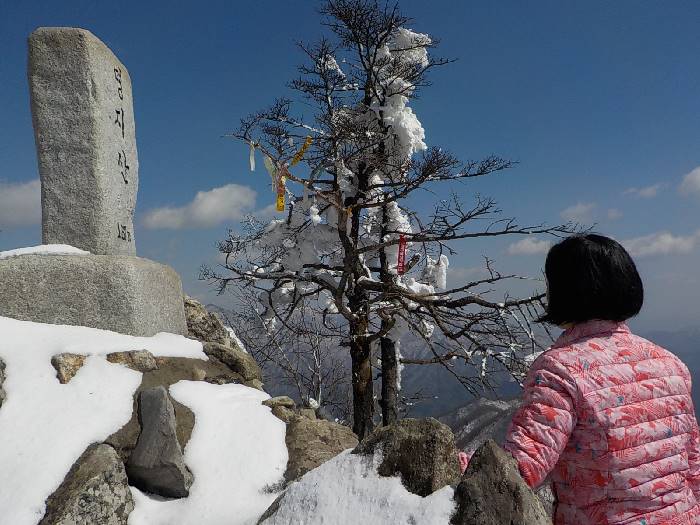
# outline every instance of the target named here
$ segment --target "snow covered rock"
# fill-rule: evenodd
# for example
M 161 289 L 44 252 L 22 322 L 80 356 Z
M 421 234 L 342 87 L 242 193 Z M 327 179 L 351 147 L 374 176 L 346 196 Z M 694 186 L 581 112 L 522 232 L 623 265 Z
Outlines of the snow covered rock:
M 114 449 L 104 444 L 96 444 L 89 447 L 74 464 L 59 487 L 46 501 L 46 513 L 38 525 L 86 525 L 90 524 L 111 525 L 126 525 L 129 513 L 134 509 L 133 499 L 127 483 L 127 478 L 124 467 Z
M 520 476 L 517 464 L 510 454 L 503 450 L 490 439 L 475 452 L 463 477 L 455 492 L 454 498 L 458 506 L 450 523 L 454 525 L 551 525 L 551 520 L 537 497 Z
M 75 375 L 85 362 L 86 356 L 72 353 L 62 353 L 56 355 L 51 358 L 51 365 L 55 368 L 59 382 L 62 384 L 68 383 Z
M 218 343 L 228 347 L 232 347 L 233 343 L 229 333 L 221 319 L 216 313 L 207 311 L 203 304 L 188 296 L 184 296 L 184 302 L 185 312 L 188 332 L 188 336 L 203 342 L 207 342 Z
M 370 456 L 358 455 L 346 451 L 304 475 L 299 481 L 290 484 L 283 496 L 277 499 L 257 523 L 267 525 L 288 525 L 293 524 L 316 525 L 383 525 L 394 524 L 435 525 L 448 523 L 454 508 L 453 489 L 447 486 L 423 498 L 406 490 L 398 477 L 383 477 L 376 472 L 381 460 L 381 453 Z
M 145 491 L 167 497 L 187 497 L 192 480 L 192 475 L 185 465 L 181 448 L 177 440 L 174 408 L 165 387 L 161 386 L 141 391 L 139 399 L 139 418 L 142 428 L 137 444 L 126 465 L 127 473 L 131 484 Z
M 358 442 L 357 436 L 348 427 L 332 422 L 294 415 L 288 425 L 285 440 L 287 446 L 289 457 L 285 474 L 285 480 L 290 481 L 297 480 L 309 471 L 315 468 L 346 450 L 357 446 Z
M 453 433 L 447 426 L 432 418 L 425 419 L 403 419 L 391 425 L 379 428 L 362 441 L 353 452 L 355 454 L 372 455 L 381 450 L 382 458 L 378 471 L 380 476 L 400 476 L 403 484 L 410 492 L 422 496 L 427 496 L 448 485 L 458 482 L 460 473 Z
M 225 364 L 228 368 L 242 376 L 247 383 L 256 382 L 262 384 L 262 373 L 255 359 L 249 354 L 235 347 L 212 342 L 207 342 L 203 344 L 203 350 L 207 356 L 215 358 Z
M 89 252 L 79 249 L 69 245 L 61 244 L 47 244 L 38 246 L 26 247 L 0 252 L 0 259 L 8 259 L 13 257 L 17 257 L 25 255 L 89 255 Z

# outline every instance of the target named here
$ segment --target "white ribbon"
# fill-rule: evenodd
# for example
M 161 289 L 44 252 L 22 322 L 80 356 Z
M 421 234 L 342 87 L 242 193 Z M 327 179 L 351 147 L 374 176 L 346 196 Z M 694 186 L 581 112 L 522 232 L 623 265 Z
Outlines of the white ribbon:
M 255 172 L 255 143 L 251 141 L 249 144 L 250 148 L 249 157 L 250 170 Z

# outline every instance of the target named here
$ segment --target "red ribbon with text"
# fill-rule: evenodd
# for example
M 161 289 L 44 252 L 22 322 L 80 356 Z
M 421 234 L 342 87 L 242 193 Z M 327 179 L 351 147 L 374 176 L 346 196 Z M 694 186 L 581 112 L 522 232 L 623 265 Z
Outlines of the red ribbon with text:
M 402 276 L 405 272 L 405 265 L 406 249 L 407 243 L 404 234 L 401 234 L 399 240 L 399 245 L 397 267 L 397 273 Z

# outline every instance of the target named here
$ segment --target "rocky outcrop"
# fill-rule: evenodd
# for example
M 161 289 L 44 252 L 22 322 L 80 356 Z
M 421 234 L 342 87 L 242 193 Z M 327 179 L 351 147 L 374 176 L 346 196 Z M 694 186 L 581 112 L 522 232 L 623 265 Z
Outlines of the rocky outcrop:
M 218 343 L 208 342 L 203 344 L 204 353 L 211 358 L 214 358 L 226 365 L 232 371 L 243 377 L 244 381 L 248 382 L 256 380 L 262 382 L 262 373 L 255 359 L 249 354 L 234 346 L 228 346 Z
M 285 478 L 287 482 L 297 480 L 307 472 L 317 467 L 345 450 L 357 446 L 358 442 L 357 436 L 349 428 L 339 424 L 323 420 L 317 420 L 295 414 L 291 419 L 288 425 L 285 440 L 289 454 Z
M 138 405 L 137 401 L 141 391 L 158 386 L 168 387 L 181 380 L 204 380 L 209 381 L 215 377 L 220 384 L 233 383 L 242 383 L 243 379 L 240 375 L 233 372 L 226 366 L 214 358 L 206 361 L 200 359 L 169 357 L 154 357 L 156 368 L 143 373 L 142 382 L 134 397 L 134 409 L 130 421 L 105 441 L 116 449 L 125 464 L 135 446 L 141 430 L 137 410 Z M 172 399 L 176 418 L 176 432 L 180 446 L 184 449 L 190 438 L 195 420 L 192 410 Z M 139 363 L 150 363 L 151 358 L 143 356 L 136 359 L 132 357 L 124 357 L 120 354 L 130 354 L 130 352 L 120 353 L 119 361 L 127 364 L 135 361 Z
M 185 465 L 183 455 L 177 438 L 176 429 L 175 412 L 167 392 L 163 385 L 142 391 L 139 398 L 139 419 L 141 430 L 137 444 L 129 458 L 126 468 L 130 483 L 145 491 L 167 497 L 187 497 L 192 481 L 192 475 Z
M 38 525 L 86 525 L 91 524 L 112 525 L 126 525 L 129 514 L 134 507 L 132 496 L 127 484 L 127 478 L 124 467 L 113 448 L 103 444 L 96 444 L 89 447 L 74 464 L 59 487 L 46 501 L 46 513 Z
M 221 319 L 217 314 L 207 311 L 204 305 L 192 298 L 185 296 L 184 301 L 186 319 L 189 337 L 196 339 L 203 342 L 210 342 L 220 344 L 229 347 L 234 346 L 229 334 Z
M 255 359 L 239 346 L 237 342 L 232 339 L 228 330 L 218 314 L 207 310 L 204 305 L 189 297 L 185 296 L 185 307 L 189 337 L 196 339 L 203 343 L 203 349 L 207 356 L 226 365 L 231 371 L 240 375 L 243 379 L 242 384 L 263 391 L 263 380 L 261 371 Z M 209 376 L 204 380 L 216 384 L 223 384 L 227 382 L 225 377 Z
M 391 425 L 379 428 L 363 440 L 353 452 L 356 454 L 371 455 L 378 451 L 382 452 L 382 461 L 378 468 L 379 476 L 399 476 L 407 490 L 421 496 L 426 496 L 447 485 L 455 483 L 459 480 L 460 471 L 452 432 L 447 426 L 432 418 L 425 419 L 403 419 Z
M 457 506 L 450 525 L 551 525 L 551 520 L 537 497 L 520 476 L 516 460 L 490 439 L 475 452 L 455 492 L 454 498 Z

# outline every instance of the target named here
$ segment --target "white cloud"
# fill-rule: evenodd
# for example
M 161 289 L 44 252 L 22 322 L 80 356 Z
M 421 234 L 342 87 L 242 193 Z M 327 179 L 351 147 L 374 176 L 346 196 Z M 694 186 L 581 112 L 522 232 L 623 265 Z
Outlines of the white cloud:
M 13 227 L 28 226 L 41 223 L 41 187 L 39 178 L 28 182 L 10 183 L 0 182 L 0 229 L 5 229 Z
M 622 193 L 625 195 L 629 195 L 640 198 L 645 198 L 647 199 L 656 197 L 658 193 L 661 189 L 666 186 L 662 183 L 658 183 L 653 185 L 640 188 L 634 187 L 629 188 Z
M 679 189 L 682 194 L 687 195 L 695 195 L 700 196 L 700 167 L 698 167 L 693 170 L 684 176 L 683 180 Z
M 192 229 L 212 227 L 223 223 L 237 220 L 255 208 L 256 193 L 251 187 L 235 184 L 229 184 L 224 186 L 206 191 L 200 191 L 189 204 L 179 207 L 164 207 L 153 209 L 146 213 L 143 222 L 145 227 L 149 229 Z
M 563 210 L 560 215 L 564 220 L 582 223 L 592 222 L 593 218 L 593 213 L 597 205 L 594 203 L 578 203 Z
M 674 235 L 668 232 L 659 232 L 645 236 L 629 239 L 621 242 L 629 252 L 633 256 L 641 257 L 659 255 L 686 254 L 692 252 L 700 239 L 700 231 L 692 235 L 684 236 Z
M 607 216 L 608 220 L 615 220 L 619 219 L 623 217 L 623 213 L 619 210 L 614 208 L 607 210 Z
M 526 237 L 508 246 L 507 251 L 508 255 L 529 255 L 546 254 L 551 246 L 551 242 L 543 239 L 539 239 L 531 237 Z

